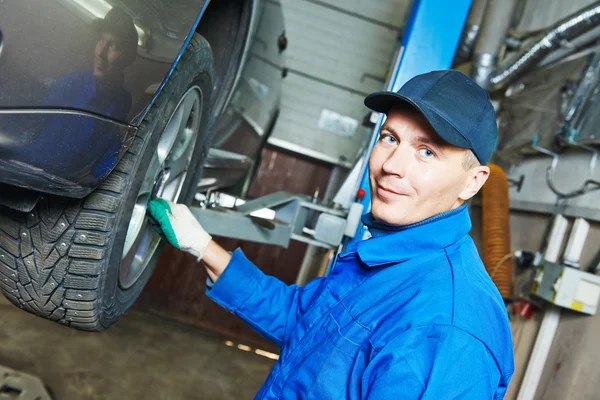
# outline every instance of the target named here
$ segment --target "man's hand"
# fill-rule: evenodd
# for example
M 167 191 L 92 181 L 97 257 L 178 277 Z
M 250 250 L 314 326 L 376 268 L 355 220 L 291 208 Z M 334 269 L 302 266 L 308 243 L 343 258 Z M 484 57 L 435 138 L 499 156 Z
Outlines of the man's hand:
M 176 248 L 191 254 L 199 260 L 203 258 L 207 248 L 212 238 L 202 227 L 186 205 L 176 204 L 160 198 L 150 201 L 148 208 L 150 214 L 158 224 L 159 229 L 168 242 Z

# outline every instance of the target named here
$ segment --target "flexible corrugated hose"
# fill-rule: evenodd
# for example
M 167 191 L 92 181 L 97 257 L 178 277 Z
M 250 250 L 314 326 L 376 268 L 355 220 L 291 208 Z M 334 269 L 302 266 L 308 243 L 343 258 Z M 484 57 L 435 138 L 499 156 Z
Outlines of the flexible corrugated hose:
M 509 193 L 508 179 L 504 171 L 497 165 L 489 164 L 491 173 L 482 191 L 482 221 L 483 243 L 483 260 L 487 271 L 504 299 L 512 298 L 513 276 L 510 236 Z

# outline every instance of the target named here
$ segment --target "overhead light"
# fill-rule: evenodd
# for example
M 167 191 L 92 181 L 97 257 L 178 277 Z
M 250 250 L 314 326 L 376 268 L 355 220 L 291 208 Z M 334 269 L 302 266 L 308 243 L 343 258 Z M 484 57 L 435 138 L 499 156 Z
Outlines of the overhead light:
M 90 14 L 96 18 L 104 18 L 110 9 L 112 9 L 112 6 L 104 0 L 70 0 L 72 1 L 80 6 L 85 10 L 89 12 Z
M 103 0 L 70 0 L 79 6 L 96 18 L 104 18 L 108 12 L 113 8 L 107 1 Z M 138 34 L 138 46 L 144 47 L 146 40 L 146 34 L 144 30 L 134 23 L 135 28 Z

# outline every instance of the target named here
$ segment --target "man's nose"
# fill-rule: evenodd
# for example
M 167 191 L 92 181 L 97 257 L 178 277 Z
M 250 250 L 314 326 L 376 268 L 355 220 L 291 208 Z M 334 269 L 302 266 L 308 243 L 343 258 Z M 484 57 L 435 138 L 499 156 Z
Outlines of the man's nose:
M 98 55 L 103 58 L 106 58 L 108 50 L 108 46 L 105 44 L 99 44 Z
M 401 146 L 399 146 L 391 153 L 385 161 L 382 166 L 383 171 L 388 174 L 397 176 L 401 178 L 405 176 L 410 164 L 411 158 L 409 151 Z

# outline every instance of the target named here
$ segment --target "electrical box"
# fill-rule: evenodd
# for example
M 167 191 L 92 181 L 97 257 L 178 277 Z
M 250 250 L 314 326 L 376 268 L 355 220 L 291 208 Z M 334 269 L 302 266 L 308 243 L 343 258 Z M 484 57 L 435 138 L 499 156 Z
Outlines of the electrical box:
M 552 263 L 544 260 L 538 267 L 534 279 L 531 290 L 532 294 L 556 305 L 565 308 L 592 315 L 596 313 L 600 296 L 600 276 L 585 272 L 568 266 Z

